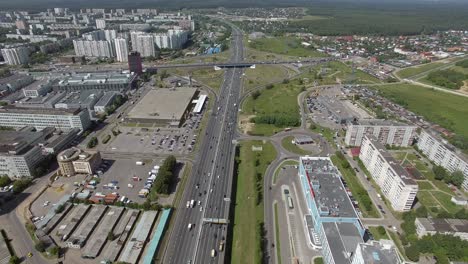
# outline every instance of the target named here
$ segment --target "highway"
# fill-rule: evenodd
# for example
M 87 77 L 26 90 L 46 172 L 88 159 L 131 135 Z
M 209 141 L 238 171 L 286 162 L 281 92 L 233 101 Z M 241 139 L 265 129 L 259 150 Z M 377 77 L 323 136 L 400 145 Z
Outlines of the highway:
M 222 240 L 226 241 L 227 225 L 203 222 L 203 218 L 228 219 L 230 202 L 226 198 L 230 198 L 232 181 L 232 175 L 235 151 L 233 140 L 235 136 L 236 124 L 242 82 L 241 81 L 243 70 L 239 68 L 229 68 L 225 70 L 224 80 L 218 98 L 213 107 L 203 140 L 191 175 L 185 188 L 182 201 L 176 212 L 176 219 L 165 254 L 163 263 L 224 263 L 224 249 L 220 252 L 219 245 Z M 243 52 L 242 35 L 238 29 L 233 28 L 231 48 L 232 52 L 231 63 L 237 63 L 243 60 Z M 195 199 L 195 207 L 187 207 L 187 202 Z M 215 257 L 211 257 L 211 252 L 214 248 L 216 252 Z

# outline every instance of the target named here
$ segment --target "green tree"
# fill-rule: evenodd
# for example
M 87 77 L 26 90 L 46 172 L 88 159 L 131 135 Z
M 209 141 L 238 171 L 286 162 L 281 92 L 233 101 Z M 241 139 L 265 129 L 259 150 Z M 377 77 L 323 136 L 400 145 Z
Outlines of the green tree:
M 35 249 L 40 252 L 44 252 L 46 248 L 46 245 L 43 243 L 45 242 L 39 241 L 35 244 Z
M 261 92 L 257 90 L 255 91 L 251 94 L 251 95 L 254 100 L 256 100 L 261 94 Z
M 112 230 L 108 232 L 107 236 L 107 240 L 109 241 L 113 241 L 116 237 Z
M 464 180 L 464 176 L 463 172 L 458 170 L 458 171 L 453 172 L 451 175 L 451 183 L 455 185 L 460 188 Z
M 32 182 L 32 180 L 30 179 L 24 179 L 20 180 L 16 180 L 13 184 L 13 191 L 15 194 L 20 193 L 26 189 Z
M 434 166 L 433 169 L 433 171 L 435 175 L 435 179 L 439 180 L 443 180 L 446 176 L 447 175 L 447 171 L 441 166 Z
M 95 137 L 93 137 L 88 141 L 87 146 L 89 148 L 94 148 L 98 143 L 98 139 Z
M 6 175 L 3 176 L 1 176 L 0 179 L 0 187 L 4 187 L 12 183 L 11 179 Z
M 19 258 L 15 255 L 11 256 L 9 260 L 9 264 L 19 264 L 21 262 Z
M 419 261 L 419 255 L 420 253 L 418 247 L 414 245 L 408 246 L 405 250 L 406 255 L 410 260 L 415 262 Z
M 415 212 L 417 217 L 420 218 L 426 218 L 428 214 L 428 211 L 426 207 L 424 206 L 419 206 L 421 207 L 417 208 Z
M 60 249 L 58 246 L 55 246 L 53 247 L 48 250 L 49 254 L 51 254 L 53 256 L 58 256 Z

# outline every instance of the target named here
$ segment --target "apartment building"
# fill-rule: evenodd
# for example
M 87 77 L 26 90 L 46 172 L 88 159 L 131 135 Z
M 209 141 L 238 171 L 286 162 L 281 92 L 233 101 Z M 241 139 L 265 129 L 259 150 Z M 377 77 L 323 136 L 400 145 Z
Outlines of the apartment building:
M 65 131 L 67 132 L 74 128 L 78 128 L 83 131 L 89 127 L 91 123 L 89 113 L 86 109 L 49 109 L 27 108 L 20 108 L 13 106 L 5 106 L 0 108 L 0 126 L 8 127 L 12 127 L 16 129 L 22 128 L 26 126 L 30 126 L 34 127 L 38 130 L 41 130 L 47 127 L 54 127 L 59 130 Z
M 96 41 L 90 40 L 74 40 L 73 43 L 75 53 L 77 56 L 96 57 L 103 57 L 108 58 L 115 57 L 115 53 L 113 45 L 110 41 L 100 40 Z
M 416 230 L 419 238 L 420 238 L 426 235 L 434 235 L 438 233 L 441 234 L 451 235 L 459 237 L 463 240 L 468 240 L 468 220 L 462 219 L 450 219 L 428 218 L 416 218 L 415 222 Z
M 376 119 L 364 119 L 358 121 L 350 122 L 347 128 L 345 139 L 345 143 L 349 146 L 360 146 L 365 135 L 371 135 L 377 138 L 379 142 L 385 145 L 391 145 L 404 147 L 411 146 L 416 135 L 417 126 L 408 125 L 401 123 L 388 120 Z
M 359 157 L 362 161 L 364 165 L 380 188 L 385 197 L 389 200 L 392 206 L 395 211 L 409 211 L 412 206 L 418 190 L 418 185 L 410 176 L 406 170 L 398 163 L 378 140 L 373 136 L 369 136 L 365 135 L 363 140 Z
M 1 49 L 1 52 L 4 59 L 7 64 L 12 65 L 19 65 L 26 64 L 28 63 L 30 59 L 29 54 L 30 56 L 30 52 L 29 48 L 25 47 L 18 47 L 14 48 L 7 48 Z
M 420 135 L 418 141 L 417 145 L 420 151 L 430 160 L 436 164 L 443 167 L 448 171 L 452 173 L 456 171 L 461 171 L 464 175 L 464 181 L 462 185 L 463 189 L 468 190 L 468 158 L 462 153 L 440 136 L 435 131 L 429 130 L 423 130 Z
M 127 62 L 128 60 L 128 47 L 127 40 L 123 38 L 118 38 L 114 40 L 115 50 L 117 61 L 122 62 Z
M 104 19 L 96 19 L 96 28 L 100 29 L 104 29 L 106 26 L 106 20 Z
M 134 45 L 132 42 L 132 46 L 133 44 L 135 48 L 134 50 L 140 53 L 142 57 L 146 57 L 155 56 L 156 54 L 155 44 L 154 35 L 150 34 L 138 34 L 135 39 L 136 41 Z

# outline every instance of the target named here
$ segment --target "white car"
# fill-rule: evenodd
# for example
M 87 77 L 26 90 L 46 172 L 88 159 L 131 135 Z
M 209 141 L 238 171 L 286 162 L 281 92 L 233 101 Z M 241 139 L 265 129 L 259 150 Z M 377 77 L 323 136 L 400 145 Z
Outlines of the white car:
M 201 205 L 200 210 L 201 211 L 203 211 L 203 207 Z

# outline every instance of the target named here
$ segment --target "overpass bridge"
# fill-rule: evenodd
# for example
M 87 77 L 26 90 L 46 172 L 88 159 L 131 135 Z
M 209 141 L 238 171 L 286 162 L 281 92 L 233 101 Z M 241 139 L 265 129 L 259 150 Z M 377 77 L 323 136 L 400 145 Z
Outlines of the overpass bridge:
M 298 60 L 293 61 L 293 60 L 269 61 L 235 62 L 230 62 L 222 63 L 218 62 L 206 63 L 177 64 L 168 64 L 148 66 L 147 69 L 157 69 L 178 68 L 187 68 L 194 67 L 198 68 L 203 67 L 215 67 L 215 69 L 230 68 L 252 68 L 256 65 L 272 65 L 279 64 L 277 65 L 284 64 L 309 64 L 322 63 L 337 60 L 334 58 L 329 57 L 325 58 L 314 58 Z

